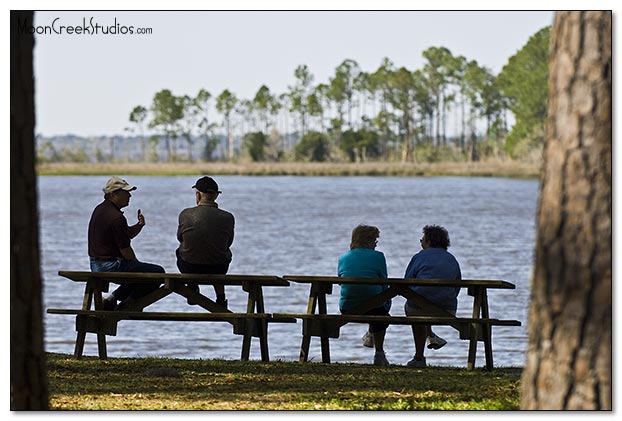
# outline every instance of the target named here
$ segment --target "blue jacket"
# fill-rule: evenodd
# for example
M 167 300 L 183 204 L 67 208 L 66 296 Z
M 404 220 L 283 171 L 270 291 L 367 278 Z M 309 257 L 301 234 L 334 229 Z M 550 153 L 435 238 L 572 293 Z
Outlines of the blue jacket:
M 383 253 L 375 250 L 364 248 L 357 248 L 349 251 L 340 256 L 338 262 L 338 276 L 343 277 L 372 278 L 387 278 L 387 267 L 385 257 Z M 372 297 L 388 289 L 388 285 L 371 285 L 349 284 L 341 284 L 341 290 L 339 304 L 340 311 L 348 311 Z M 389 311 L 391 304 L 390 300 L 385 303 L 385 308 Z
M 454 256 L 442 248 L 426 248 L 414 255 L 409 263 L 405 273 L 405 278 L 431 279 L 439 279 L 462 280 L 460 267 Z M 448 310 L 455 310 L 457 307 L 457 298 L 460 288 L 455 287 L 435 287 L 413 286 L 409 288 L 430 301 Z M 408 306 L 417 307 L 415 303 L 408 299 Z

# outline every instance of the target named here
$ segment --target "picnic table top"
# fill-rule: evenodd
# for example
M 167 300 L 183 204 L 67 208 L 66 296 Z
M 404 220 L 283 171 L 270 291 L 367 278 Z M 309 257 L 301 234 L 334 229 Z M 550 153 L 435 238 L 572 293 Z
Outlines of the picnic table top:
M 498 289 L 516 289 L 515 285 L 509 282 L 501 280 L 482 280 L 470 279 L 456 280 L 434 279 L 396 278 L 361 278 L 329 276 L 285 275 L 281 277 L 272 275 L 221 274 L 196 274 L 162 273 L 105 272 L 75 271 L 58 271 L 59 275 L 76 282 L 83 282 L 98 280 L 116 283 L 150 283 L 168 281 L 176 281 L 182 283 L 191 283 L 210 285 L 218 284 L 231 285 L 242 285 L 249 282 L 267 286 L 289 286 L 291 282 L 299 283 L 352 284 L 430 286 L 458 287 L 462 288 L 473 287 L 480 287 Z
M 292 275 L 283 275 L 282 278 L 289 281 L 299 283 L 316 283 L 339 284 L 385 284 L 417 286 L 436 286 L 459 287 L 480 287 L 502 289 L 516 289 L 515 285 L 509 282 L 501 280 L 474 280 L 470 279 L 460 280 L 430 279 L 400 278 L 359 278 L 331 276 L 314 276 Z
M 254 275 L 232 274 L 223 275 L 219 274 L 191 274 L 169 273 L 143 273 L 121 272 L 101 272 L 79 271 L 59 271 L 58 275 L 62 276 L 76 282 L 85 282 L 94 280 L 98 280 L 116 283 L 150 283 L 168 281 L 176 281 L 182 283 L 191 283 L 211 285 L 217 284 L 232 285 L 242 285 L 249 282 L 259 284 L 263 286 L 289 286 L 289 282 L 278 276 L 266 275 Z

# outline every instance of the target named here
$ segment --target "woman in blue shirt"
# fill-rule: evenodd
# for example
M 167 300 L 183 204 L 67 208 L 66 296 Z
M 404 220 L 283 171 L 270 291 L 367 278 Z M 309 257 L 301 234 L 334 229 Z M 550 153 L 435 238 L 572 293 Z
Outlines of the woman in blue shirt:
M 423 229 L 423 236 L 420 240 L 422 250 L 413 256 L 405 272 L 405 278 L 462 280 L 459 264 L 453 255 L 446 250 L 450 245 L 449 232 L 443 227 L 435 225 L 426 225 Z M 412 325 L 412 329 L 415 346 L 415 356 L 406 365 L 410 367 L 423 368 L 427 366 L 424 354 L 426 339 L 428 349 L 439 349 L 447 343 L 444 339 L 434 334 L 430 325 Z M 413 291 L 439 306 L 451 314 L 455 315 L 457 307 L 457 298 L 460 288 L 454 287 L 440 287 L 410 286 Z M 405 314 L 409 316 L 428 315 L 417 306 L 415 302 L 408 300 L 405 304 Z
M 385 257 L 383 253 L 375 250 L 380 230 L 375 226 L 360 225 L 353 229 L 350 250 L 338 258 L 338 276 L 343 277 L 368 278 L 387 278 L 387 267 Z M 360 304 L 384 291 L 389 286 L 383 285 L 341 284 L 341 290 L 339 304 L 340 311 L 345 314 L 352 314 Z M 389 365 L 383 349 L 384 339 L 388 323 L 371 323 L 369 330 L 372 334 L 375 351 L 374 360 L 374 365 Z M 390 299 L 382 306 L 366 311 L 365 315 L 388 315 L 391 304 Z

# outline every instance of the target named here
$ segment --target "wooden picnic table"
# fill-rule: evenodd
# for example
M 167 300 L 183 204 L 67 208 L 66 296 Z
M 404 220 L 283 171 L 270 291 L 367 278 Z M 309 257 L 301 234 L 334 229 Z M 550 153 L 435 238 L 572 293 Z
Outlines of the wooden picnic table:
M 234 333 L 243 336 L 241 360 L 249 360 L 251 337 L 259 337 L 262 361 L 269 361 L 268 338 L 268 323 L 273 322 L 295 323 L 297 319 L 285 317 L 277 317 L 265 311 L 263 295 L 263 287 L 288 287 L 290 282 L 276 276 L 246 275 L 230 275 L 154 273 L 59 271 L 59 275 L 75 282 L 84 282 L 85 288 L 81 309 L 47 309 L 49 314 L 69 314 L 76 315 L 76 327 L 77 335 L 74 356 L 78 358 L 82 357 L 87 332 L 96 333 L 99 357 L 103 359 L 107 358 L 106 335 L 116 335 L 118 321 L 123 320 L 209 321 L 223 321 L 232 324 Z M 248 295 L 246 312 L 234 313 L 197 291 L 187 286 L 188 283 L 203 285 L 241 286 Z M 125 283 L 157 285 L 160 287 L 137 300 L 129 300 L 120 304 L 116 310 L 108 311 L 103 308 L 103 293 L 108 292 L 110 283 L 119 284 Z M 161 300 L 170 294 L 177 294 L 197 304 L 204 311 L 196 312 L 153 312 L 143 311 L 144 308 Z
M 503 320 L 490 318 L 487 289 L 514 289 L 515 285 L 509 282 L 500 280 L 458 280 L 394 278 L 351 278 L 332 276 L 316 276 L 284 275 L 283 279 L 296 283 L 310 284 L 310 290 L 306 313 L 298 314 L 278 313 L 279 316 L 299 318 L 303 320 L 303 336 L 299 358 L 300 362 L 307 362 L 311 336 L 320 337 L 323 362 L 330 363 L 329 338 L 339 338 L 339 328 L 348 323 L 367 323 L 375 321 L 387 322 L 393 324 L 417 324 L 448 325 L 459 331 L 461 339 L 470 340 L 467 361 L 467 369 L 474 369 L 478 341 L 482 341 L 484 345 L 487 370 L 493 368 L 492 338 L 492 325 L 520 326 L 520 320 Z M 388 289 L 369 299 L 359 306 L 346 314 L 327 314 L 326 296 L 332 293 L 333 284 L 353 284 L 388 285 Z M 413 291 L 411 286 L 448 287 L 468 288 L 468 295 L 473 296 L 472 313 L 470 318 L 456 317 Z M 427 316 L 363 316 L 362 314 L 397 296 L 401 296 L 413 301 L 424 310 Z

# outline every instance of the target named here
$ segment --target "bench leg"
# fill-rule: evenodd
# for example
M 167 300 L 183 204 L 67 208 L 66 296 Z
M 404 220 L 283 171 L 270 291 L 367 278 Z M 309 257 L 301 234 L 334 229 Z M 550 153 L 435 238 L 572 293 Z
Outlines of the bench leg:
M 98 320 L 97 323 L 97 327 L 94 331 L 92 320 L 84 316 L 78 315 L 76 318 L 76 332 L 77 330 L 76 342 L 74 352 L 74 356 L 79 360 L 83 355 L 85 341 L 87 332 L 92 332 L 96 331 L 97 333 L 98 354 L 100 359 L 106 359 L 107 355 L 106 334 L 105 334 L 102 326 L 104 321 Z
M 242 361 L 248 361 L 249 359 L 250 354 L 251 336 L 249 333 L 246 333 L 243 338 L 243 340 L 241 358 Z
M 98 346 L 98 350 L 99 358 L 102 359 L 107 359 L 106 334 L 102 333 L 98 333 L 97 336 Z
M 483 325 L 482 328 L 484 347 L 485 351 L 486 365 L 486 370 L 492 370 L 493 368 L 492 337 L 492 325 Z M 487 296 L 485 289 L 482 294 L 481 305 L 482 318 L 489 318 L 489 310 Z
M 322 362 L 325 363 L 330 363 L 330 355 L 329 342 L 329 338 L 327 337 L 321 337 Z
M 267 362 L 269 361 L 269 352 L 267 336 L 267 321 L 263 320 L 247 320 L 246 323 L 255 323 L 255 327 L 258 332 L 258 337 L 260 344 L 260 349 L 262 361 Z M 247 325 L 246 326 L 247 331 L 244 334 L 242 346 L 241 359 L 243 361 L 248 361 L 250 357 L 250 349 L 252 337 L 252 333 L 248 330 L 251 326 Z
M 487 370 L 493 370 L 493 356 L 492 349 L 491 330 L 492 330 L 490 325 L 486 326 L 482 326 L 483 332 L 483 339 L 485 351 L 486 365 Z
M 476 324 L 471 324 L 469 328 L 469 348 L 467 364 L 467 370 L 472 370 L 475 368 L 476 360 L 477 345 L 479 330 L 484 326 Z M 480 317 L 482 305 L 482 300 L 485 296 L 485 289 L 478 287 L 474 287 L 473 292 L 474 300 L 472 314 L 472 318 L 476 319 Z
M 78 331 L 76 339 L 76 342 L 74 352 L 74 357 L 78 359 L 80 359 L 83 355 L 85 341 L 86 335 L 86 331 Z
M 321 340 L 322 362 L 325 363 L 330 363 L 329 338 L 322 335 Z M 320 294 L 318 297 L 318 310 L 319 314 L 327 314 L 326 294 Z
M 467 366 L 467 370 L 474 370 L 476 361 L 477 341 L 477 330 L 475 326 L 471 325 L 470 330 L 470 335 L 468 355 Z
M 299 358 L 299 362 L 307 362 L 308 360 L 309 352 L 311 337 L 310 335 L 305 335 L 306 329 L 305 324 L 309 322 L 307 320 L 303 320 L 303 338 L 300 351 Z M 317 299 L 318 295 L 317 288 L 316 284 L 312 284 L 307 309 L 307 314 L 314 314 L 317 304 Z
M 268 322 L 264 320 L 259 321 L 260 325 L 260 338 L 259 336 L 261 356 L 263 362 L 269 362 L 269 353 L 267 335 L 267 326 Z
M 309 335 L 303 335 L 303 337 L 299 358 L 299 362 L 307 362 L 308 360 L 308 356 L 310 345 L 311 336 Z

